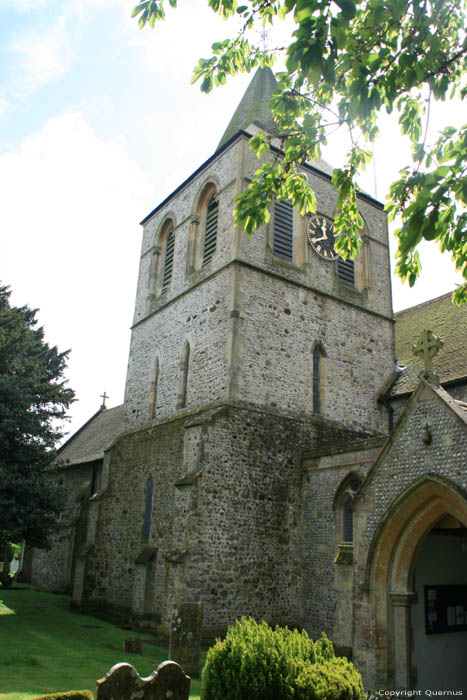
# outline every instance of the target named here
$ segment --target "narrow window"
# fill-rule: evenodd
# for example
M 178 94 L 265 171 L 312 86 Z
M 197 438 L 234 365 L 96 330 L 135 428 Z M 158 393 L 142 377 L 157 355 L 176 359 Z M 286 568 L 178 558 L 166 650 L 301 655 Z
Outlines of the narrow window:
M 172 277 L 173 266 L 174 256 L 174 248 L 175 242 L 174 237 L 174 233 L 173 228 L 169 233 L 167 238 L 165 254 L 162 287 L 162 291 L 165 291 L 170 285 Z
M 350 494 L 345 497 L 342 508 L 343 526 L 343 543 L 353 543 L 353 513 L 351 509 L 351 505 L 354 500 Z
M 314 413 L 320 413 L 321 407 L 321 390 L 322 392 L 321 381 L 322 370 L 321 363 L 321 358 L 326 356 L 326 352 L 320 340 L 314 343 L 313 354 L 313 384 L 312 407 Z
M 293 210 L 292 203 L 287 200 L 274 201 L 274 230 L 273 251 L 274 255 L 286 260 L 293 261 Z
M 208 203 L 207 209 L 204 242 L 203 265 L 209 263 L 215 253 L 217 241 L 218 213 L 218 202 L 214 193 Z
M 156 358 L 153 369 L 152 368 L 151 378 L 149 398 L 149 410 L 148 412 L 150 420 L 156 417 L 157 403 L 157 397 L 159 374 L 159 360 L 160 359 Z
M 313 413 L 319 413 L 320 409 L 320 395 L 319 397 L 320 389 L 320 361 L 321 353 L 318 347 L 316 347 L 313 353 Z
M 345 260 L 338 258 L 337 263 L 337 271 L 338 277 L 340 281 L 348 286 L 353 287 L 355 286 L 355 276 L 354 261 L 349 258 Z
M 188 383 L 188 379 L 190 356 L 190 347 L 189 343 L 186 343 L 182 366 L 181 370 L 182 370 L 181 384 L 179 398 L 179 408 L 182 408 L 186 406 L 187 398 Z
M 142 534 L 142 539 L 146 541 L 149 539 L 151 521 L 152 499 L 153 485 L 152 478 L 149 478 L 147 482 L 146 488 L 145 501 L 145 509 Z

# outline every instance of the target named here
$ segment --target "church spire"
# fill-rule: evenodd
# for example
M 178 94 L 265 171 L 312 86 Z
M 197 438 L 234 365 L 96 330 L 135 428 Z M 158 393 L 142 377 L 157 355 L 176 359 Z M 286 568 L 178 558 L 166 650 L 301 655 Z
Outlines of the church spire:
M 273 135 L 278 135 L 278 131 L 269 106 L 269 102 L 277 85 L 277 82 L 273 73 L 269 67 L 264 67 L 257 70 L 240 102 L 223 135 L 217 147 L 216 152 L 231 138 L 240 130 L 246 130 L 248 126 L 254 123 L 262 129 Z

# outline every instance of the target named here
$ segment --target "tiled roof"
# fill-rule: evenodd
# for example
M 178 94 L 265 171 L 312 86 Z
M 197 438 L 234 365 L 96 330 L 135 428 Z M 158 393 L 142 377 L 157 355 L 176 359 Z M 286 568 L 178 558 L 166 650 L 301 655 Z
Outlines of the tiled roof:
M 111 444 L 123 431 L 123 404 L 116 407 L 99 411 L 59 449 L 57 460 L 64 461 L 68 464 L 75 464 L 88 462 L 103 458 L 104 450 L 108 448 Z
M 396 324 L 395 328 L 397 365 L 405 367 L 389 394 L 395 396 L 413 391 L 417 385 L 420 372 L 423 368 L 422 361 L 413 354 L 412 347 L 418 341 L 423 330 L 430 330 L 444 341 L 444 345 L 433 359 L 433 372 L 439 376 L 441 384 L 457 380 L 467 379 L 467 305 L 459 308 L 452 304 L 450 293 L 395 314 Z

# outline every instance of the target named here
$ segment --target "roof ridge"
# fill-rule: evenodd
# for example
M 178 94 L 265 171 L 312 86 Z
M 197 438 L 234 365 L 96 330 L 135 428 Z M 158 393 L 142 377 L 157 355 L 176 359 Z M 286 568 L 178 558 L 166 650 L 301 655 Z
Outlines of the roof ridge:
M 439 301 L 444 298 L 452 296 L 453 290 L 452 291 L 438 296 L 438 297 L 433 298 L 406 308 L 394 313 L 395 318 L 396 317 L 407 312 L 410 312 L 420 307 Z

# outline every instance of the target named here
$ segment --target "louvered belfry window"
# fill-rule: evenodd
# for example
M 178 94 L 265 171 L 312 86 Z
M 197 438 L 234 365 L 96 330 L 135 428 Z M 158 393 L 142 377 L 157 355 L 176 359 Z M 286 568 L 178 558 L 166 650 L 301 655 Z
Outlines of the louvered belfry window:
M 345 260 L 338 258 L 337 263 L 337 271 L 338 277 L 340 281 L 348 286 L 355 287 L 355 276 L 354 261 L 349 258 Z
M 207 209 L 204 246 L 203 261 L 203 265 L 206 265 L 212 258 L 216 250 L 217 238 L 218 216 L 218 202 L 215 195 L 212 195 L 209 201 Z
M 274 255 L 281 258 L 289 261 L 293 261 L 293 210 L 292 203 L 287 200 L 282 200 L 274 202 L 274 236 L 273 249 Z
M 174 238 L 174 232 L 175 231 L 171 230 L 167 238 L 164 265 L 163 276 L 162 291 L 165 291 L 169 286 L 171 281 L 173 268 L 175 239 Z

